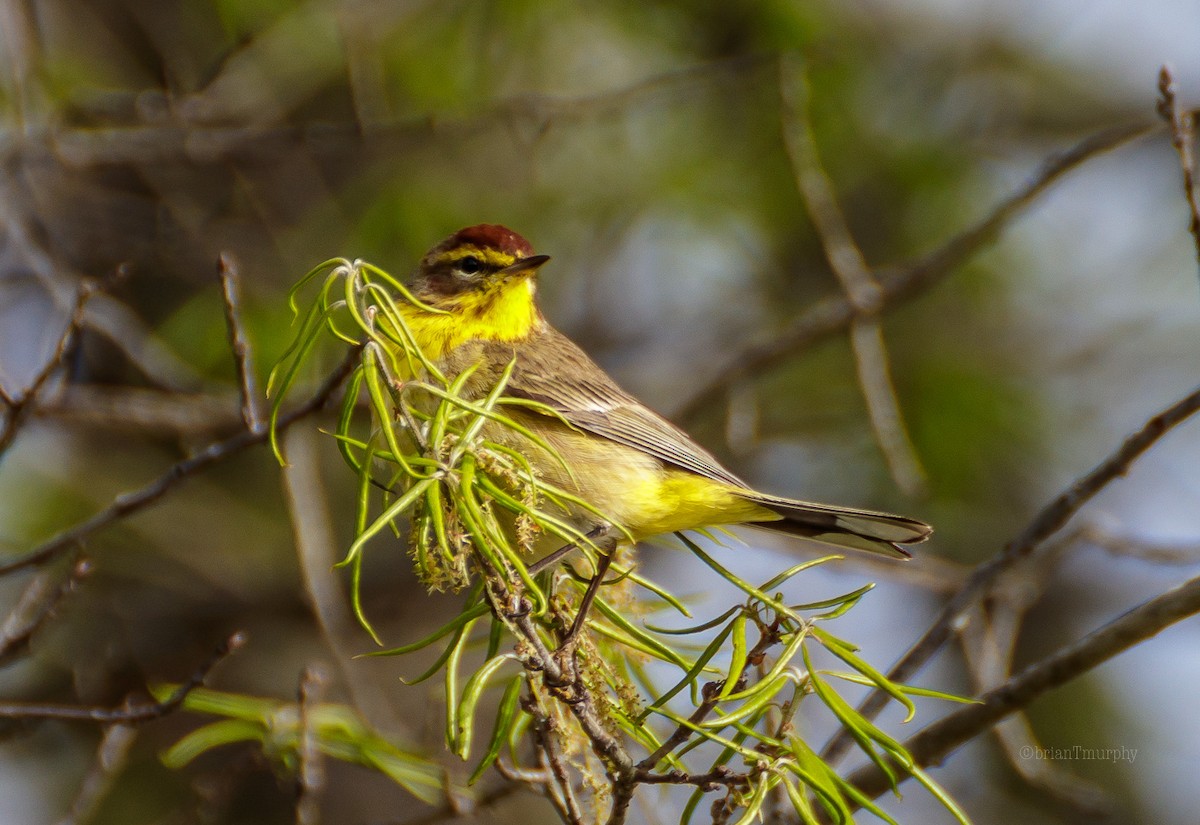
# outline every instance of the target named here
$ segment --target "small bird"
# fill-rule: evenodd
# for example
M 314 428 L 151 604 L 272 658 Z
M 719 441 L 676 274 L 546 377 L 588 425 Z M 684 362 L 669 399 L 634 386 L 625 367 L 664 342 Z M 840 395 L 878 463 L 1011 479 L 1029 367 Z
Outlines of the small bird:
M 504 226 L 483 224 L 461 229 L 426 253 L 408 286 L 416 298 L 445 313 L 433 313 L 403 301 L 399 306 L 417 344 L 449 377 L 475 366 L 464 392 L 469 397 L 486 395 L 509 364 L 516 361 L 505 394 L 545 404 L 562 418 L 521 407 L 506 411 L 549 443 L 573 471 L 568 474 L 550 454 L 519 434 L 498 425 L 487 434 L 521 451 L 548 482 L 576 493 L 622 527 L 634 539 L 716 525 L 745 524 L 804 537 L 825 544 L 870 551 L 897 558 L 911 557 L 903 545 L 921 542 L 932 533 L 929 524 L 892 514 L 794 500 L 758 492 L 731 472 L 687 434 L 620 388 L 580 347 L 548 323 L 536 304 L 536 274 L 550 257 L 536 254 L 524 238 Z M 612 529 L 594 514 L 581 509 L 571 515 L 579 528 L 595 536 Z

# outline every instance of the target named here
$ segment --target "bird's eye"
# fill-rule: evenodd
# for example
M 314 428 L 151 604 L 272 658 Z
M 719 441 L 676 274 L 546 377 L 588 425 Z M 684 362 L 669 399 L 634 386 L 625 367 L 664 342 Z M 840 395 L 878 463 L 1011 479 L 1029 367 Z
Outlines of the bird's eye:
M 481 271 L 483 267 L 482 261 L 478 258 L 474 256 L 468 256 L 461 259 L 458 263 L 458 268 L 463 274 L 472 275 Z

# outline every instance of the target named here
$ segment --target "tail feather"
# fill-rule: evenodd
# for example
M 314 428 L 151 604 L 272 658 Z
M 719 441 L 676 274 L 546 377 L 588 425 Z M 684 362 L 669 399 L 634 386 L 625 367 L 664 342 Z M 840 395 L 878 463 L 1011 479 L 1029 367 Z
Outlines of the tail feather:
M 924 522 L 887 513 L 798 501 L 756 493 L 747 494 L 745 498 L 770 510 L 780 516 L 781 520 L 753 522 L 753 526 L 804 537 L 822 543 L 872 552 L 903 559 L 911 558 L 911 553 L 902 546 L 922 542 L 932 533 L 932 528 Z

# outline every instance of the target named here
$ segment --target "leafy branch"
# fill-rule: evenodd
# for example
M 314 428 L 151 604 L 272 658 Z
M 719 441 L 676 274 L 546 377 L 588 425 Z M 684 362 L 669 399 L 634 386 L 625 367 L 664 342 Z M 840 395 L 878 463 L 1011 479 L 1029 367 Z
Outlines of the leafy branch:
M 842 682 L 876 686 L 914 715 L 911 693 L 941 695 L 894 683 L 858 655 L 856 647 L 825 629 L 869 592 L 871 585 L 811 603 L 791 604 L 784 588 L 793 577 L 836 556 L 798 564 L 758 585 L 743 580 L 685 535 L 678 538 L 698 559 L 745 594 L 745 600 L 714 619 L 678 629 L 647 624 L 647 614 L 665 610 L 692 617 L 682 600 L 636 571 L 623 529 L 570 490 L 547 483 L 536 468 L 555 461 L 572 473 L 560 454 L 528 424 L 528 413 L 555 416 L 553 409 L 504 394 L 514 362 L 489 375 L 476 364 L 454 372 L 421 352 L 398 301 L 422 307 L 397 279 L 365 261 L 326 261 L 303 278 L 288 299 L 301 322 L 297 336 L 270 376 L 272 431 L 286 394 L 321 337 L 328 334 L 357 352 L 333 438 L 358 483 L 356 535 L 340 565 L 349 569 L 352 607 L 363 627 L 382 645 L 360 599 L 365 554 L 385 532 L 406 543 L 417 574 L 429 589 L 465 593 L 459 614 L 425 638 L 368 655 L 397 656 L 440 647 L 433 665 L 406 681 L 411 686 L 440 676 L 444 687 L 446 748 L 464 761 L 475 759 L 470 784 L 491 769 L 548 797 L 565 823 L 623 823 L 638 786 L 671 784 L 695 788 L 680 822 L 690 822 L 704 796 L 714 793 L 713 822 L 750 822 L 771 798 L 785 797 L 803 822 L 849 821 L 858 806 L 889 822 L 895 821 L 819 757 L 794 729 L 793 716 L 806 696 L 822 705 L 895 785 L 901 772 L 922 781 L 961 822 L 966 818 L 895 739 L 854 710 L 834 686 Z M 477 757 L 475 730 L 484 707 L 495 707 L 493 732 Z M 571 517 L 582 509 L 606 526 L 586 532 Z M 813 661 L 820 654 L 847 669 L 821 669 Z M 298 295 L 307 288 L 317 293 L 301 314 Z M 495 687 L 503 686 L 496 703 L 483 701 Z

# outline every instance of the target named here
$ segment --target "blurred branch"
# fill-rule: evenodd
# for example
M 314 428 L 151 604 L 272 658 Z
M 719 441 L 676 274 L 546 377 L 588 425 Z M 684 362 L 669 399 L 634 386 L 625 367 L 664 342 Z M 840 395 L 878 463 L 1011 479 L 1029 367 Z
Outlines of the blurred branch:
M 1096 547 L 1113 556 L 1138 559 L 1157 564 L 1186 566 L 1200 563 L 1200 545 L 1193 542 L 1174 544 L 1152 542 L 1129 536 L 1117 534 L 1106 528 L 1095 524 L 1086 524 L 1076 532 L 1076 540 Z
M 74 825 L 91 821 L 96 809 L 126 763 L 137 735 L 136 727 L 126 724 L 115 724 L 106 728 L 96 752 L 91 768 L 81 784 L 67 813 L 56 825 Z
M 119 495 L 105 508 L 91 517 L 64 531 L 19 558 L 0 564 L 0 576 L 28 567 L 43 563 L 109 525 L 157 502 L 188 478 L 248 448 L 266 442 L 267 432 L 242 431 L 226 439 L 214 442 L 192 456 L 174 464 L 155 480 L 137 490 Z M 358 351 L 355 347 L 307 401 L 279 418 L 276 428 L 283 430 L 323 407 L 349 374 L 356 362 Z
M 960 589 L 941 610 L 931 626 L 888 672 L 888 679 L 903 683 L 933 656 L 949 638 L 970 609 L 993 585 L 999 576 L 1032 554 L 1039 545 L 1062 528 L 1073 515 L 1110 483 L 1125 474 L 1136 460 L 1172 429 L 1200 410 L 1200 387 L 1152 417 L 1136 432 L 1125 439 L 1121 446 L 1042 509 L 1024 531 L 991 560 L 978 566 Z M 874 718 L 887 702 L 886 694 L 875 690 L 860 707 L 860 712 L 868 718 Z M 832 762 L 844 754 L 850 744 L 847 737 L 839 735 L 833 738 L 825 750 L 825 758 Z
M 39 394 L 51 376 L 62 363 L 69 346 L 81 327 L 85 308 L 94 291 L 94 286 L 89 280 L 80 283 L 75 295 L 74 304 L 68 321 L 49 359 L 44 363 L 27 388 L 11 396 L 0 387 L 0 399 L 6 407 L 3 425 L 0 429 L 0 462 L 2 460 L 28 415 L 35 405 Z
M 1032 179 L 1002 201 L 983 219 L 953 237 L 918 262 L 905 267 L 877 271 L 880 290 L 879 311 L 884 311 L 921 295 L 994 240 L 1005 227 L 1058 179 L 1091 158 L 1158 130 L 1162 126 L 1155 122 L 1140 122 L 1110 128 L 1089 136 L 1064 152 L 1049 157 Z M 681 404 L 673 418 L 682 424 L 694 420 L 733 386 L 766 371 L 812 345 L 848 329 L 860 314 L 848 296 L 825 298 L 806 309 L 790 324 L 767 340 L 749 346 L 729 359 L 729 364 Z
M 769 66 L 775 58 L 767 54 L 739 55 L 650 76 L 631 84 L 593 94 L 576 96 L 520 94 L 499 101 L 478 114 L 461 118 L 424 115 L 418 118 L 361 122 L 357 121 L 286 124 L 261 123 L 244 126 L 211 125 L 189 119 L 190 108 L 185 105 L 175 121 L 79 129 L 42 129 L 27 133 L 6 147 L 9 154 L 21 150 L 21 140 L 36 147 L 49 147 L 66 164 L 78 167 L 118 164 L 206 163 L 277 156 L 282 145 L 304 144 L 319 153 L 345 142 L 363 143 L 382 150 L 399 145 L 407 147 L 423 141 L 443 141 L 457 136 L 476 138 L 481 129 L 491 126 L 511 127 L 514 134 L 536 137 L 552 125 L 622 110 L 653 102 L 662 93 L 688 94 L 695 86 Z M 188 105 L 201 101 L 195 96 Z
M 261 408 L 261 393 L 256 376 L 251 348 L 245 331 L 241 312 L 239 290 L 239 275 L 237 263 L 229 253 L 221 253 L 218 259 L 217 268 L 221 286 L 230 346 L 234 358 L 241 396 L 241 409 L 243 420 L 248 430 L 253 433 L 263 432 L 265 426 Z
M 908 496 L 918 496 L 926 489 L 925 475 L 906 428 L 890 374 L 889 360 L 879 318 L 881 291 L 862 253 L 853 238 L 837 200 L 833 185 L 822 165 L 811 123 L 809 107 L 810 92 L 804 67 L 799 61 L 784 55 L 779 60 L 779 87 L 783 113 L 783 137 L 799 188 L 830 265 L 840 282 L 854 313 L 850 326 L 850 335 L 860 384 L 875 437 L 896 485 Z
M 71 559 L 64 569 L 43 569 L 29 581 L 12 609 L 0 625 L 0 666 L 19 652 L 25 649 L 30 639 L 51 615 L 64 597 L 73 590 L 80 579 L 90 573 L 91 565 L 87 559 Z
M 130 701 L 119 707 L 77 706 L 29 703 L 0 703 L 0 718 L 91 721 L 107 724 L 138 724 L 157 719 L 176 711 L 192 691 L 202 685 L 212 670 L 229 655 L 244 645 L 246 637 L 239 632 L 228 637 L 205 662 L 198 667 L 187 680 L 171 693 L 165 700 L 148 704 L 134 704 Z
M 1043 594 L 1043 584 L 1050 581 L 1049 571 L 1039 570 L 1020 577 L 1033 586 L 1006 589 L 1006 598 L 989 600 L 990 610 L 978 604 L 964 627 L 961 647 L 978 694 L 1004 683 L 1010 676 L 1016 642 L 1027 610 Z M 1116 804 L 1101 787 L 1075 775 L 1054 761 L 1028 759 L 1031 749 L 1041 747 L 1025 713 L 1019 710 L 996 725 L 992 731 L 1010 767 L 1029 787 L 1070 812 L 1078 821 L 1109 821 L 1116 810 Z M 1014 589 L 1019 598 L 1012 598 Z
M 290 463 L 282 469 L 285 498 L 292 526 L 300 573 L 316 621 L 353 700 L 354 705 L 375 728 L 395 732 L 405 727 L 396 717 L 382 688 L 370 678 L 350 652 L 353 643 L 358 637 L 352 611 L 336 577 L 335 566 L 338 560 L 337 544 L 330 518 L 327 497 L 321 478 L 315 433 L 310 430 L 292 430 L 285 439 L 285 451 Z
M 295 825 L 317 825 L 320 821 L 320 795 L 325 783 L 325 775 L 321 760 L 321 755 L 309 717 L 309 709 L 321 702 L 327 687 L 328 677 L 320 667 L 310 666 L 305 668 L 302 674 L 298 691 L 299 745 L 297 749 L 298 763 L 296 775 Z
M 92 426 L 133 430 L 144 434 L 148 431 L 179 436 L 203 434 L 233 428 L 241 419 L 234 409 L 238 401 L 227 392 L 213 393 L 185 393 L 166 390 L 126 386 L 112 386 L 97 384 L 72 384 L 54 397 L 38 402 L 34 415 Z
M 1164 65 L 1160 72 L 1158 88 L 1160 95 L 1157 112 L 1169 125 L 1173 145 L 1179 155 L 1184 193 L 1189 212 L 1189 230 L 1196 246 L 1197 258 L 1200 262 L 1200 207 L 1197 202 L 1195 177 L 1196 173 L 1194 150 L 1195 142 L 1195 113 L 1182 110 L 1178 105 L 1176 81 L 1169 67 Z
M 968 706 L 932 724 L 903 744 L 919 765 L 926 766 L 938 763 L 953 750 L 1006 717 L 1027 706 L 1044 693 L 1081 675 L 1134 646 L 1154 636 L 1171 625 L 1200 612 L 1200 576 L 1140 605 L 1085 637 L 1026 669 L 1022 673 L 980 697 L 980 703 Z M 889 779 L 875 766 L 870 765 L 854 772 L 849 780 L 871 798 L 875 798 L 890 789 Z

